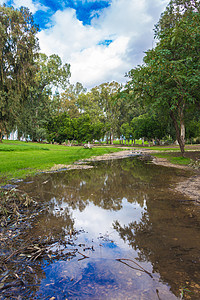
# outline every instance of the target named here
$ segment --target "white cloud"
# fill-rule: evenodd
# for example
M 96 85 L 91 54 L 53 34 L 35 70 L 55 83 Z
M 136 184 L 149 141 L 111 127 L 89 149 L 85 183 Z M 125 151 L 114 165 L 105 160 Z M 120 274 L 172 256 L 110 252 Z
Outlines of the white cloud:
M 141 63 L 144 53 L 147 49 L 152 47 L 153 39 L 153 29 L 154 25 L 158 20 L 161 13 L 169 0 L 112 0 L 111 5 L 101 10 L 100 17 L 93 18 L 91 25 L 84 26 L 82 22 L 77 19 L 75 10 L 69 8 L 62 11 L 58 11 L 53 15 L 50 23 L 54 24 L 49 28 L 41 31 L 38 35 L 40 43 L 41 51 L 49 55 L 55 53 L 59 55 L 63 61 L 71 64 L 72 78 L 72 82 L 79 81 L 83 83 L 86 87 L 91 87 L 100 83 L 115 80 L 120 82 L 124 81 L 124 74 L 136 65 Z M 15 0 L 17 6 L 26 5 L 34 12 L 41 7 L 30 0 Z M 108 46 L 100 44 L 103 40 L 112 40 L 113 42 Z
M 88 48 L 81 52 L 77 52 L 72 55 L 72 60 L 71 69 L 73 76 L 73 81 L 82 81 L 83 85 L 91 87 L 100 84 L 104 82 L 115 80 L 116 81 L 122 81 L 124 74 L 124 69 L 127 70 L 128 66 L 123 59 L 129 40 L 129 38 L 121 36 L 112 43 L 107 47 L 102 45 L 98 45 Z
M 76 17 L 75 10 L 71 9 L 67 9 L 64 11 L 57 11 L 54 15 L 52 20 L 55 25 L 49 29 L 43 30 L 39 33 L 40 44 L 43 51 L 48 54 L 53 53 L 57 53 L 64 59 L 69 60 L 74 53 L 83 51 L 85 49 L 90 47 L 94 45 L 98 42 L 101 37 L 101 31 L 89 26 L 83 26 L 82 22 L 79 21 Z
M 33 1 L 31 0 L 14 0 L 13 2 L 13 6 L 16 8 L 18 8 L 22 6 L 27 7 L 28 7 L 30 11 L 34 14 L 37 10 L 44 10 L 46 9 L 45 6 L 41 5 L 38 1 L 38 3 L 33 3 Z

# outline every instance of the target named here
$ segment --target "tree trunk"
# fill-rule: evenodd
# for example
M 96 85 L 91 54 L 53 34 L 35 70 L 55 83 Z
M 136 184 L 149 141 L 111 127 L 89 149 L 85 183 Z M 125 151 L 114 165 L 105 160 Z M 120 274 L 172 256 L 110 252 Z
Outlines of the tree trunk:
M 144 146 L 144 138 L 142 138 L 142 146 Z
M 185 147 L 185 127 L 184 122 L 185 121 L 181 120 L 181 126 L 180 124 L 181 130 L 181 138 L 184 145 Z
M 185 132 L 185 128 L 184 123 L 182 118 L 181 123 L 181 130 L 180 130 L 177 122 L 176 117 L 175 117 L 173 112 L 171 112 L 170 115 L 173 121 L 175 127 L 176 133 L 176 137 L 179 144 L 180 150 L 183 157 L 184 157 L 185 149 L 184 150 L 185 146 L 185 138 L 184 134 Z
M 110 133 L 110 144 L 113 144 L 113 136 L 111 132 Z

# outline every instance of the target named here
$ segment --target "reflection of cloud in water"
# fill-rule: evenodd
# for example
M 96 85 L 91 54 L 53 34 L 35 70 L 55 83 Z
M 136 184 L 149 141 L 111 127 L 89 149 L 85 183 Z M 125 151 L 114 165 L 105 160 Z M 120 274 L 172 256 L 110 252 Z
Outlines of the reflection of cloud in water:
M 95 238 L 99 236 L 100 233 L 104 235 L 108 233 L 110 236 L 110 238 L 114 238 L 116 240 L 117 236 L 114 232 L 112 224 L 116 220 L 120 221 L 121 224 L 128 225 L 128 223 L 135 221 L 138 222 L 141 218 L 142 214 L 147 206 L 145 204 L 143 208 L 137 203 L 129 203 L 126 198 L 123 198 L 122 203 L 122 209 L 119 211 L 115 211 L 105 210 L 101 208 L 96 206 L 92 203 L 86 207 L 84 211 L 80 212 L 79 210 L 75 210 L 72 212 L 75 223 L 75 229 L 79 229 L 83 228 L 86 232 L 87 231 L 91 238 Z M 118 239 L 117 243 L 123 244 L 123 242 Z M 113 237 L 113 233 L 114 235 L 116 237 Z
M 56 296 L 56 300 L 59 295 L 63 296 L 62 299 L 130 299 L 158 299 L 158 289 L 159 293 L 160 299 L 178 299 L 170 291 L 169 287 L 164 285 L 156 278 L 156 274 L 154 274 L 154 283 L 152 287 L 152 279 L 146 273 L 136 270 L 134 270 L 120 263 L 114 259 L 89 259 L 81 261 L 75 259 L 69 262 L 61 261 L 45 267 L 44 270 L 46 275 L 46 279 L 43 279 L 41 283 L 40 289 L 36 296 L 40 299 L 44 299 L 44 295 L 48 295 L 48 298 Z

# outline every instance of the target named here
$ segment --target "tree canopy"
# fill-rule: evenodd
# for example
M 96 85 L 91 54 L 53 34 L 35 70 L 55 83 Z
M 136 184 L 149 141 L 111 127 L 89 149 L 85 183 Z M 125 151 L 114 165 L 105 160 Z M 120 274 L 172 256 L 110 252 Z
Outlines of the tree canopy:
M 13 128 L 17 120 L 19 111 L 27 101 L 27 97 L 29 93 L 29 88 L 34 79 L 34 75 L 36 71 L 35 61 L 39 48 L 39 46 L 36 34 L 38 30 L 37 26 L 34 24 L 32 15 L 27 8 L 22 7 L 20 10 L 16 10 L 12 7 L 0 6 L 0 41 L 1 39 L 0 48 L 0 139 L 2 139 L 2 134 L 8 133 L 9 129 Z
M 158 38 L 158 42 L 155 48 L 147 51 L 144 60 L 144 64 L 133 69 L 129 73 L 130 80 L 128 84 L 134 95 L 140 102 L 151 107 L 155 111 L 163 111 L 165 115 L 169 115 L 173 121 L 176 132 L 176 136 L 182 153 L 184 156 L 185 134 L 185 118 L 190 108 L 195 105 L 199 106 L 200 100 L 198 92 L 200 88 L 200 74 L 199 70 L 200 62 L 199 52 L 200 48 L 200 24 L 199 3 L 196 1 L 181 1 L 175 0 L 170 2 L 167 8 L 155 28 L 156 37 Z
M 0 49 L 0 139 L 12 131 L 17 129 L 19 138 L 21 137 L 38 141 L 46 139 L 60 143 L 70 140 L 75 140 L 79 143 L 94 140 L 106 140 L 112 143 L 114 138 L 130 140 L 142 138 L 148 140 L 175 137 L 179 144 L 182 153 L 184 156 L 185 138 L 190 139 L 199 137 L 200 100 L 199 96 L 200 84 L 200 74 L 199 70 L 200 62 L 200 5 L 198 0 L 171 0 L 154 28 L 156 41 L 156 46 L 145 53 L 143 64 L 136 67 L 128 72 L 129 80 L 125 87 L 116 81 L 102 83 L 87 92 L 80 82 L 74 84 L 70 83 L 70 64 L 62 62 L 61 58 L 55 54 L 49 56 L 39 52 L 39 45 L 36 34 L 38 30 L 28 9 L 23 7 L 19 10 L 12 7 L 0 6 L 0 36 L 1 40 Z

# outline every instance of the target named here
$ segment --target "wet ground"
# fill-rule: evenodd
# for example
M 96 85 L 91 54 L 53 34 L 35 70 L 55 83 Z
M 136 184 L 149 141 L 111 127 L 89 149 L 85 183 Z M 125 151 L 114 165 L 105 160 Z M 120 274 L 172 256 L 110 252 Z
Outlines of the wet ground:
M 175 190 L 176 183 L 185 180 L 192 175 L 190 171 L 163 167 L 133 158 L 127 158 L 118 160 L 97 162 L 91 163 L 96 167 L 92 169 L 74 170 L 42 174 L 18 184 L 18 188 L 25 191 L 43 207 L 34 220 L 25 228 L 14 235 L 11 228 L 12 241 L 6 244 L 1 241 L 1 256 L 7 257 L 0 268 L 0 299 L 138 299 L 200 299 L 200 212 L 199 207 L 192 204 L 186 196 Z

